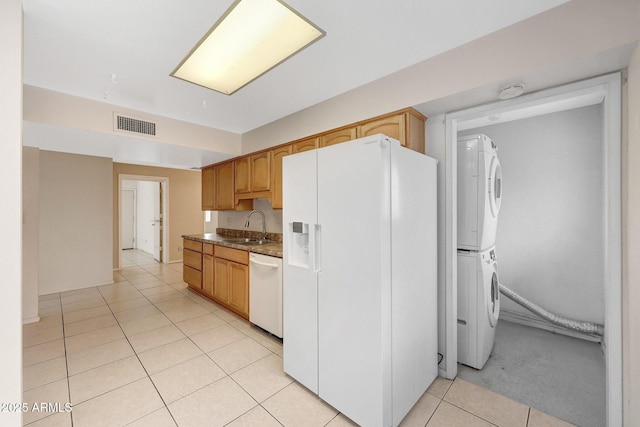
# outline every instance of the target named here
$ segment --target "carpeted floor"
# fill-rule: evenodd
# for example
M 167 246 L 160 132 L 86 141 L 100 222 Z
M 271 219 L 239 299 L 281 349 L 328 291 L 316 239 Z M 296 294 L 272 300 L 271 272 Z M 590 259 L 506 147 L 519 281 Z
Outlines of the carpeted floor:
M 465 380 L 533 407 L 566 421 L 581 427 L 600 427 L 606 425 L 605 393 L 606 383 L 604 358 L 601 345 L 599 344 L 505 321 L 499 321 L 496 332 L 496 340 L 493 352 L 484 368 L 480 371 L 458 364 L 458 376 Z

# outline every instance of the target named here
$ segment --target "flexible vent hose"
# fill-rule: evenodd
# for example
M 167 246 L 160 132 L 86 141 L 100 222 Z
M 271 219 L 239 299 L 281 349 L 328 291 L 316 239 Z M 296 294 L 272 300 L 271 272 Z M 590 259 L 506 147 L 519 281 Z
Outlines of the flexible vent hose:
M 510 299 L 537 315 L 553 324 L 560 326 L 564 328 L 580 332 L 594 335 L 603 336 L 604 332 L 604 325 L 591 322 L 587 322 L 564 318 L 553 313 L 529 301 L 501 284 L 498 285 L 501 293 Z

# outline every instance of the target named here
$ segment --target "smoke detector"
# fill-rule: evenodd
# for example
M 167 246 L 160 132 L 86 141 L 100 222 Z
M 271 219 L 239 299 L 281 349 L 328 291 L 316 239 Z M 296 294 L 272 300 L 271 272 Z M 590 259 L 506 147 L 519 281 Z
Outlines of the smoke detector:
M 505 86 L 504 86 L 498 90 L 498 98 L 502 100 L 511 99 L 519 96 L 524 93 L 525 85 L 522 83 L 511 83 Z

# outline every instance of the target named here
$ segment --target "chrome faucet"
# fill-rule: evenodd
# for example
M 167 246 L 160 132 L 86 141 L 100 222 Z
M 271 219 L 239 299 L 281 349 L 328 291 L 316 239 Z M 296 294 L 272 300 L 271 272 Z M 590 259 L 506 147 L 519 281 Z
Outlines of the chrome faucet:
M 266 240 L 267 235 L 266 231 L 266 227 L 265 214 L 260 210 L 252 210 L 247 216 L 247 218 L 245 224 L 245 228 L 248 228 L 250 224 L 250 219 L 251 215 L 257 212 L 258 214 L 259 212 L 262 217 L 262 221 L 263 229 L 262 227 L 263 240 Z

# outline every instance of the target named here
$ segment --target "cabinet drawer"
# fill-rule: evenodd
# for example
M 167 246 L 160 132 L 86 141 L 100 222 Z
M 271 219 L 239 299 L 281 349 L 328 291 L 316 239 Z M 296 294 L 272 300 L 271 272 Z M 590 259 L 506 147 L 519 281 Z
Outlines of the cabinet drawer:
M 188 266 L 201 271 L 202 269 L 202 253 L 198 252 L 187 249 L 185 249 L 183 253 L 183 261 L 185 266 Z
M 202 272 L 194 269 L 185 265 L 183 268 L 183 281 L 187 283 L 191 287 L 198 289 L 202 289 Z
M 200 242 L 195 241 L 186 239 L 184 239 L 184 248 L 187 249 L 198 252 L 202 252 L 202 243 Z
M 212 255 L 214 254 L 214 246 L 215 245 L 211 244 L 204 243 L 203 246 L 203 251 L 202 249 L 203 254 Z
M 232 261 L 242 264 L 248 265 L 248 252 L 246 251 L 220 246 L 215 247 L 215 257 L 220 258 L 226 259 Z

